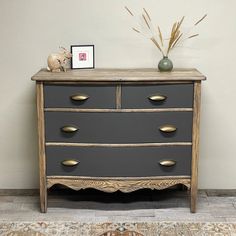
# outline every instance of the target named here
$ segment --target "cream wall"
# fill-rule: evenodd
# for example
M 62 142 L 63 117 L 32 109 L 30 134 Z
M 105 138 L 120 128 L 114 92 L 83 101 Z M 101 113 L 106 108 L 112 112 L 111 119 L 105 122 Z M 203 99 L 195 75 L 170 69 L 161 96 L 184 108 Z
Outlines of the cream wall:
M 203 14 L 208 13 L 208 19 L 197 29 L 201 36 L 187 43 L 184 48 L 179 48 L 170 56 L 176 67 L 196 67 L 209 78 L 203 83 L 201 137 L 201 156 L 199 170 L 199 188 L 230 189 L 236 188 L 236 145 L 235 104 L 236 96 L 235 92 L 236 82 L 235 74 L 236 30 L 236 1 L 232 0 L 177 0 L 160 1 L 156 0 L 58 0 L 0 0 L 0 72 L 1 76 L 0 103 L 0 189 L 15 188 L 38 188 L 38 172 L 36 126 L 35 91 L 34 83 L 30 81 L 30 77 L 42 67 L 46 66 L 46 58 L 49 53 L 57 50 L 59 45 L 68 47 L 72 44 L 95 44 L 96 67 L 156 67 L 160 57 L 159 53 L 150 42 L 131 31 L 132 20 L 122 7 L 126 5 L 135 11 L 139 11 L 143 7 L 149 10 L 154 22 L 158 22 L 162 29 L 169 29 L 172 22 L 185 14 L 186 18 L 186 25 L 190 25 Z

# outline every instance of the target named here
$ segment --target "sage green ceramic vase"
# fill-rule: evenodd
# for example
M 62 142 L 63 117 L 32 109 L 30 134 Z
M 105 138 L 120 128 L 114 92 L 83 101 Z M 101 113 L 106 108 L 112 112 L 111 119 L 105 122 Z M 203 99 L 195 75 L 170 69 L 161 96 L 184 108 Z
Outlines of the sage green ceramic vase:
M 160 72 L 168 72 L 172 71 L 173 67 L 173 64 L 171 60 L 166 56 L 164 56 L 162 60 L 161 59 L 158 65 L 158 68 Z

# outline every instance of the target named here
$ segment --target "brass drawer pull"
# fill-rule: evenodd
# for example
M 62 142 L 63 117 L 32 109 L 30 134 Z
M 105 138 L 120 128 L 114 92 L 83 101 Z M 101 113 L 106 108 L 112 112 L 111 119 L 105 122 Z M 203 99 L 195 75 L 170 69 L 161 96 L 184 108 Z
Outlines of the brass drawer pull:
M 164 101 L 168 98 L 166 96 L 158 94 L 154 95 L 152 95 L 148 97 L 149 100 L 159 102 Z
M 62 165 L 71 167 L 75 166 L 79 164 L 79 161 L 73 160 L 65 160 L 61 162 Z
M 174 132 L 178 129 L 174 126 L 172 125 L 164 125 L 160 127 L 159 130 L 165 133 L 169 133 Z
M 162 166 L 169 167 L 170 167 L 175 165 L 176 163 L 176 161 L 172 160 L 163 160 L 158 163 Z
M 78 129 L 78 128 L 74 126 L 65 126 L 61 128 L 62 131 L 66 133 L 73 133 L 79 130 Z
M 72 95 L 70 98 L 74 101 L 84 101 L 88 99 L 90 97 L 88 95 L 84 94 L 74 94 L 76 95 Z

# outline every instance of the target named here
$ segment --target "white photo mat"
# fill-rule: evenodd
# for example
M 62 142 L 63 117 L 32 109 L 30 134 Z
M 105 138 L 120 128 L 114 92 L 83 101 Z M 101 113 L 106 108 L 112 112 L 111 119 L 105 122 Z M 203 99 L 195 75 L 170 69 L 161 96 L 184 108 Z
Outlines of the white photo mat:
M 81 69 L 90 68 L 94 68 L 94 45 L 72 45 L 71 48 L 72 57 L 71 66 L 72 69 Z

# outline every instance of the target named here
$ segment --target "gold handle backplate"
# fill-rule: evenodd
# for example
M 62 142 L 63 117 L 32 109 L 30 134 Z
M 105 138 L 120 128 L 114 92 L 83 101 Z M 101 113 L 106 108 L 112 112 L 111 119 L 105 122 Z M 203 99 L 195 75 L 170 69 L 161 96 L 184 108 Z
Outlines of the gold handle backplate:
M 160 127 L 159 130 L 165 133 L 169 133 L 174 132 L 178 129 L 174 126 L 172 125 L 164 125 Z
M 74 94 L 76 95 L 72 95 L 70 98 L 74 101 L 84 101 L 88 99 L 90 97 L 88 95 L 84 94 Z
M 148 97 L 149 100 L 159 102 L 164 101 L 168 98 L 166 96 L 158 94 L 154 95 L 152 95 Z
M 79 161 L 75 160 L 65 160 L 60 163 L 65 166 L 71 167 L 75 166 L 79 164 Z
M 162 166 L 169 167 L 170 167 L 175 165 L 176 163 L 176 161 L 172 160 L 163 160 L 158 163 Z
M 65 126 L 61 128 L 62 131 L 66 133 L 73 133 L 79 130 L 78 129 L 78 128 L 74 126 Z

